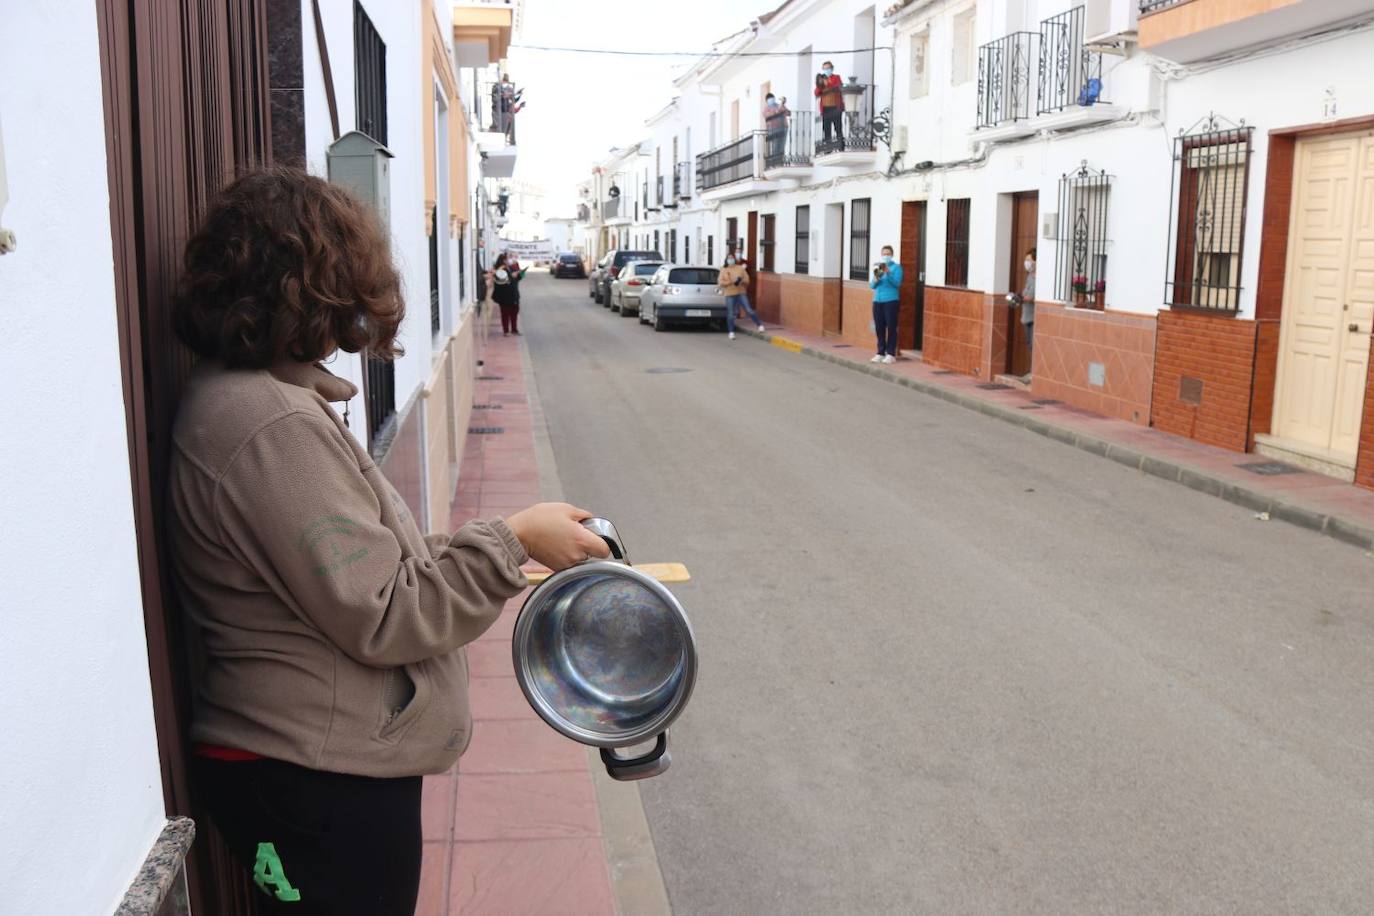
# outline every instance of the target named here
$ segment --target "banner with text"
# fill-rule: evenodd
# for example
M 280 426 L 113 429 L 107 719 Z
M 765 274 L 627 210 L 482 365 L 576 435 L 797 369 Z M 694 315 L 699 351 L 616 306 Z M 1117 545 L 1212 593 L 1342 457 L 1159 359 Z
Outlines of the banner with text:
M 553 243 L 549 240 L 521 241 L 499 239 L 497 243 L 497 254 L 503 251 L 515 256 L 520 260 L 551 260 L 554 256 Z

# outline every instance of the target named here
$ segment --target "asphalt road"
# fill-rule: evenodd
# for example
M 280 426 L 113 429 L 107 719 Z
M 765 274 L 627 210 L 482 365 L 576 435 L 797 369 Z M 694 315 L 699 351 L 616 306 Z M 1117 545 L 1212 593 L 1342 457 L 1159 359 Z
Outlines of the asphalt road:
M 634 561 L 683 560 L 695 581 L 676 588 L 696 626 L 703 661 L 696 695 L 673 732 L 673 769 L 641 788 L 671 901 L 677 914 L 846 913 L 1374 913 L 1374 558 L 1360 550 L 1250 512 L 889 383 L 748 339 L 701 332 L 657 333 L 593 304 L 582 281 L 530 276 L 522 317 L 566 497 L 617 522 Z

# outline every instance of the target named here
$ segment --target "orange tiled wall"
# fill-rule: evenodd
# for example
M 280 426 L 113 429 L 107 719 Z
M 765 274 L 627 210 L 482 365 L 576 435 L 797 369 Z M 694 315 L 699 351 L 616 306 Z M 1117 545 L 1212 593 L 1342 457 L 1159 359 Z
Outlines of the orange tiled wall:
M 1257 322 L 1183 311 L 1165 310 L 1158 315 L 1155 371 L 1151 411 L 1152 425 L 1172 433 L 1242 452 L 1247 446 L 1256 343 Z M 1180 384 L 1184 378 L 1200 379 L 1204 385 L 1199 406 L 1180 400 Z
M 872 291 L 866 282 L 846 279 L 843 283 L 843 319 L 841 339 L 857 347 L 866 347 L 876 351 L 876 337 L 873 330 Z
M 779 284 L 779 307 L 778 322 L 802 333 L 818 336 L 822 335 L 822 316 L 824 304 L 825 281 L 821 278 L 792 274 L 778 274 Z
M 1371 353 L 1369 363 L 1370 370 L 1367 375 L 1367 387 L 1362 422 L 1359 450 L 1357 456 L 1356 482 L 1359 486 L 1374 489 L 1374 335 L 1371 335 Z
M 758 301 L 755 305 L 756 310 L 765 324 L 779 324 L 781 311 L 780 304 L 782 292 L 781 274 L 761 270 L 758 274 L 757 292 Z
M 1068 308 L 1054 303 L 1037 302 L 1035 319 L 1032 392 L 1038 396 L 1053 398 L 1081 408 L 1144 425 L 1149 423 L 1153 385 L 1156 317 Z M 1094 362 L 1104 366 L 1104 386 L 1090 384 L 1090 367 Z
M 985 342 L 985 296 L 982 292 L 942 287 L 926 286 L 924 302 L 925 308 L 923 358 L 926 363 L 972 375 L 979 374 L 982 365 Z

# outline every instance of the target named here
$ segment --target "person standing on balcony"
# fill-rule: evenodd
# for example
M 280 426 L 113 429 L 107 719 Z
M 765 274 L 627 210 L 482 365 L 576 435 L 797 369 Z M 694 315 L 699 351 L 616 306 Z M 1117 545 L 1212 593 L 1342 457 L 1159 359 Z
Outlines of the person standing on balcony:
M 870 362 L 890 364 L 895 363 L 898 348 L 897 331 L 901 282 L 903 274 L 901 266 L 895 261 L 893 246 L 884 246 L 881 251 L 883 259 L 874 266 L 870 287 L 874 290 L 873 309 L 874 326 L 877 338 L 877 353 Z
M 845 109 L 840 76 L 834 73 L 833 64 L 827 61 L 823 63 L 821 72 L 816 76 L 814 94 L 818 101 L 822 121 L 824 149 L 828 151 L 841 148 L 843 144 L 842 118 Z
M 377 215 L 338 186 L 299 170 L 279 168 L 245 174 L 223 191 L 187 244 L 172 313 L 176 336 L 200 358 L 185 386 L 171 438 L 167 486 L 168 540 L 188 628 L 195 701 L 191 715 L 194 788 L 256 892 L 259 912 L 303 916 L 414 916 L 422 861 L 422 776 L 451 771 L 472 736 L 464 646 L 481 637 L 528 582 L 520 567 L 531 558 L 557 570 L 609 552 L 603 541 L 579 524 L 589 514 L 566 504 L 543 504 L 500 518 L 469 522 L 455 533 L 422 534 L 406 503 L 332 406 L 356 398 L 357 388 L 321 365 L 340 351 L 391 360 L 405 312 L 399 278 Z
M 768 142 L 768 159 L 770 164 L 777 164 L 784 155 L 785 151 L 788 120 L 791 114 L 784 99 L 780 101 L 774 94 L 769 93 L 766 98 L 764 116 Z
M 747 287 L 749 280 L 748 272 L 731 251 L 726 260 L 726 265 L 720 272 L 718 278 L 717 292 L 725 297 L 728 339 L 735 340 L 735 323 L 738 311 L 741 307 L 756 324 L 760 333 L 766 329 L 748 300 Z

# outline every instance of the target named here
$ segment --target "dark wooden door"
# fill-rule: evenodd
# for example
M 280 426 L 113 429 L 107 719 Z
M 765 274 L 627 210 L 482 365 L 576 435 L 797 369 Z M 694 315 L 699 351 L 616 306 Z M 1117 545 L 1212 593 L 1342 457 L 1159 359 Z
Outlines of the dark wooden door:
M 835 292 L 832 296 L 823 292 L 823 333 L 828 336 L 838 336 L 842 334 L 843 324 L 843 314 L 845 259 L 844 206 L 828 205 L 835 206 L 838 216 L 836 236 L 829 242 L 836 247 L 838 275 L 835 279 Z M 825 279 L 828 286 L 830 277 Z
M 166 812 L 195 818 L 199 830 L 187 866 L 194 913 L 252 914 L 255 894 L 244 870 L 234 865 L 195 802 L 188 778 L 186 735 L 190 708 L 189 669 L 178 607 L 170 582 L 163 514 L 170 434 L 179 395 L 193 361 L 171 331 L 171 301 L 184 241 L 214 192 L 243 168 L 271 162 L 264 0 L 185 0 L 177 5 L 156 0 L 97 0 L 119 340 L 137 542 L 152 697 Z
M 903 201 L 901 232 L 901 264 L 903 271 L 903 280 L 900 292 L 901 302 L 899 321 L 899 340 L 910 341 L 911 348 L 920 351 L 923 345 L 926 227 L 927 203 L 923 201 Z
M 1022 192 L 1013 195 L 1012 236 L 1010 250 L 1010 291 L 1019 292 L 1024 288 L 1027 273 L 1023 264 L 1026 252 L 1036 246 L 1038 219 L 1038 192 Z M 1015 375 L 1025 375 L 1031 371 L 1031 355 L 1026 343 L 1025 330 L 1020 318 L 1020 308 L 1010 308 L 1007 355 L 1007 371 Z
M 748 295 L 751 305 L 757 308 L 758 271 L 760 267 L 761 260 L 758 256 L 759 249 L 758 240 L 758 211 L 750 211 L 747 216 L 747 245 L 744 250 L 749 267 Z

